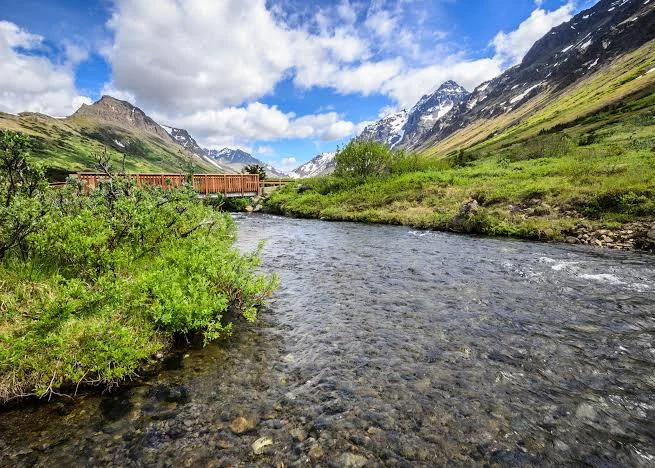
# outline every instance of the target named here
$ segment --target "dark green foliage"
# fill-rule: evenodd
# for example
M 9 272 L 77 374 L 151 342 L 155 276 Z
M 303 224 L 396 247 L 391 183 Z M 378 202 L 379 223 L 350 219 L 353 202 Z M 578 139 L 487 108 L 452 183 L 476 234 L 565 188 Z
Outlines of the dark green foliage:
M 250 164 L 252 165 L 247 165 L 243 168 L 243 172 L 248 174 L 259 175 L 259 179 L 261 180 L 265 180 L 267 176 L 266 172 L 266 168 L 264 166 L 257 164 Z
M 342 177 L 356 178 L 366 178 L 372 176 L 383 176 L 391 174 L 391 163 L 393 156 L 393 152 L 386 145 L 373 141 L 369 141 L 353 140 L 344 148 L 336 153 L 336 168 L 335 175 Z
M 225 197 L 220 194 L 214 196 L 205 198 L 205 204 L 220 211 L 234 213 L 241 212 L 245 212 L 247 207 L 252 204 L 252 198 L 246 197 Z
M 4 258 L 8 251 L 18 247 L 24 256 L 27 248 L 26 243 L 27 237 L 39 228 L 43 215 L 43 200 L 42 193 L 46 185 L 43 170 L 38 166 L 30 166 L 25 157 L 29 141 L 27 137 L 10 132 L 0 131 L 0 261 Z
M 229 335 L 238 316 L 254 321 L 256 309 L 273 291 L 277 280 L 257 273 L 258 252 L 245 256 L 234 247 L 235 227 L 231 217 L 217 212 L 199 201 L 196 194 L 188 189 L 165 191 L 158 188 L 139 188 L 126 178 L 113 177 L 88 194 L 76 183 L 57 189 L 48 189 L 39 175 L 28 166 L 17 165 L 23 169 L 0 172 L 4 194 L 9 186 L 8 175 L 18 173 L 22 176 L 3 215 L 25 221 L 30 229 L 20 231 L 19 242 L 5 242 L 5 255 L 0 264 L 0 399 L 4 400 L 25 394 L 48 395 L 82 383 L 112 386 L 131 376 L 156 353 L 167 348 L 176 334 L 203 333 L 206 341 Z M 13 135 L 5 136 L 2 153 L 19 161 L 24 142 Z M 2 237 L 12 239 L 9 228 L 15 224 L 3 222 Z

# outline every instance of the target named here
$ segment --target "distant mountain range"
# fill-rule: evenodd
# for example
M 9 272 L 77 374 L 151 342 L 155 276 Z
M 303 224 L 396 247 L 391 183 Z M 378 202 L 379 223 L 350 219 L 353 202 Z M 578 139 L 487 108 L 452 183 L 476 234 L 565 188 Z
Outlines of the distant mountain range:
M 328 175 L 333 172 L 336 166 L 335 158 L 336 154 L 335 152 L 330 152 L 326 153 L 322 153 L 318 155 L 311 160 L 289 173 L 290 178 L 307 178 Z
M 279 171 L 272 166 L 252 156 L 251 154 L 239 149 L 224 148 L 220 150 L 201 148 L 196 141 L 187 130 L 166 126 L 162 126 L 175 142 L 189 151 L 215 165 L 220 168 L 236 172 L 241 172 L 246 165 L 260 165 L 266 168 L 267 175 L 274 177 L 288 177 L 286 173 Z

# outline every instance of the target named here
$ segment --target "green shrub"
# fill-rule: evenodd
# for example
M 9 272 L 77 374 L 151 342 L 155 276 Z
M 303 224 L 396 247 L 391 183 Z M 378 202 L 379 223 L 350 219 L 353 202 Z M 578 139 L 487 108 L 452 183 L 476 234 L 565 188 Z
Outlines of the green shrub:
M 372 176 L 379 176 L 388 175 L 390 171 L 391 162 L 393 155 L 388 146 L 374 141 L 353 140 L 344 148 L 336 153 L 336 166 L 335 175 L 340 177 L 359 178 L 366 178 Z
M 131 376 L 156 353 L 167 348 L 175 335 L 202 333 L 206 341 L 230 335 L 239 316 L 251 322 L 256 316 L 256 310 L 276 287 L 277 279 L 257 273 L 258 253 L 242 254 L 233 246 L 237 233 L 232 218 L 204 205 L 190 189 L 164 191 L 159 188 L 135 186 L 130 180 L 114 177 L 87 194 L 75 182 L 60 190 L 49 190 L 39 183 L 31 193 L 25 181 L 17 185 L 15 200 L 5 208 L 5 219 L 24 219 L 24 213 L 37 213 L 35 223 L 28 215 L 30 230 L 23 236 L 23 229 L 7 223 L 0 232 L 7 238 L 20 237 L 20 243 L 7 243 L 4 257 L 0 263 L 0 302 L 3 312 L 0 316 L 0 401 L 31 393 L 42 396 L 64 391 L 83 383 L 111 386 Z M 3 167 L 0 181 L 15 178 L 16 173 Z M 28 210 L 23 203 L 31 204 Z

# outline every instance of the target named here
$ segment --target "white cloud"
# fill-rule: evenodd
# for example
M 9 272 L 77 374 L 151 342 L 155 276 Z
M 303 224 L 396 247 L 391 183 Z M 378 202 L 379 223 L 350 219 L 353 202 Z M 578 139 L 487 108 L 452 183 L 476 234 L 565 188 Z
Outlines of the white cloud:
M 83 103 L 89 103 L 90 99 L 79 94 L 75 87 L 74 70 L 70 64 L 60 65 L 37 53 L 44 50 L 42 37 L 28 32 L 11 22 L 0 21 L 0 111 L 15 113 L 25 111 L 39 112 L 58 116 L 69 115 Z
M 259 146 L 255 151 L 256 154 L 261 155 L 270 155 L 275 153 L 275 149 L 270 146 Z
M 496 58 L 502 61 L 506 65 L 510 66 L 520 63 L 525 55 L 536 41 L 542 37 L 552 28 L 572 18 L 574 7 L 573 2 L 569 2 L 558 9 L 551 12 L 546 11 L 540 8 L 533 11 L 529 18 L 522 22 L 517 29 L 509 33 L 499 32 L 494 38 L 491 43 L 494 47 L 496 52 Z M 541 6 L 541 1 L 537 0 L 537 6 Z
M 297 165 L 297 161 L 295 157 L 285 157 L 280 161 L 283 168 L 288 169 L 293 168 Z
M 555 11 L 549 12 L 539 8 L 533 11 L 529 18 L 522 22 L 516 30 L 508 33 L 501 32 L 496 35 L 492 42 L 495 52 L 493 57 L 474 60 L 468 60 L 456 54 L 446 58 L 437 64 L 419 68 L 409 69 L 389 80 L 383 82 L 382 89 L 397 102 L 399 108 L 408 108 L 414 105 L 424 94 L 434 91 L 439 85 L 448 80 L 454 80 L 470 91 L 480 84 L 500 74 L 504 69 L 521 61 L 524 56 L 536 41 L 554 27 L 570 19 L 574 8 L 573 4 L 569 2 Z
M 382 2 L 359 2 L 344 0 L 307 15 L 297 9 L 288 13 L 279 5 L 267 7 L 266 0 L 223 0 L 219 2 L 200 0 L 159 0 L 155 9 L 150 0 L 115 0 L 115 10 L 109 25 L 114 34 L 114 43 L 105 52 L 112 66 L 113 78 L 106 91 L 137 103 L 164 121 L 189 130 L 203 143 L 211 146 L 293 138 L 309 138 L 325 141 L 335 141 L 357 132 L 358 125 L 344 119 L 335 112 L 321 112 L 301 117 L 259 102 L 261 98 L 274 92 L 277 83 L 288 78 L 299 89 L 330 88 L 341 94 L 371 95 L 378 93 L 388 95 L 399 108 L 412 106 L 424 94 L 432 91 L 450 78 L 469 89 L 501 73 L 504 68 L 520 60 L 532 44 L 550 28 L 570 18 L 573 6 L 569 3 L 551 13 L 538 8 L 515 31 L 498 34 L 493 40 L 494 53 L 492 57 L 472 60 L 442 44 L 445 32 L 434 30 L 431 36 L 432 46 L 427 49 L 420 39 L 425 32 L 406 29 L 401 17 L 407 9 L 406 0 L 397 1 L 394 7 Z M 430 64 L 425 66 L 425 57 L 431 57 Z
M 275 106 L 255 102 L 242 107 L 229 107 L 218 110 L 202 110 L 176 119 L 173 125 L 189 130 L 201 143 L 213 148 L 221 148 L 225 146 L 243 145 L 250 141 L 271 141 L 289 139 L 317 138 L 324 141 L 334 141 L 353 135 L 358 126 L 341 118 L 336 112 L 307 115 L 299 117 L 292 113 L 285 113 Z M 265 146 L 259 148 L 265 153 L 273 152 L 272 148 Z M 156 120 L 165 121 L 166 116 L 154 114 Z
M 472 61 L 466 61 L 454 57 L 441 64 L 410 70 L 396 77 L 385 84 L 384 89 L 398 104 L 400 108 L 411 108 L 424 94 L 435 91 L 442 83 L 452 79 L 470 91 L 479 84 L 500 74 L 502 69 L 500 60 L 489 58 Z

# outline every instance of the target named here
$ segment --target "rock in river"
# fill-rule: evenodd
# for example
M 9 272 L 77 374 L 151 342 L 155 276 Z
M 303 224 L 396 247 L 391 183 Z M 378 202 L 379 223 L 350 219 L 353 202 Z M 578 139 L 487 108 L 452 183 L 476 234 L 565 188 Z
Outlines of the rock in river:
M 239 417 L 231 422 L 230 427 L 231 431 L 236 434 L 242 434 L 255 429 L 256 427 L 256 421 L 243 417 Z

